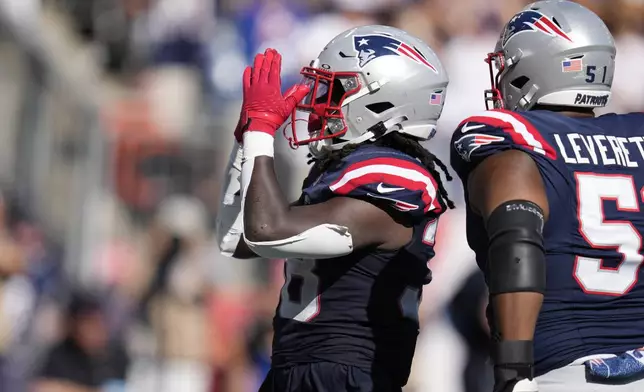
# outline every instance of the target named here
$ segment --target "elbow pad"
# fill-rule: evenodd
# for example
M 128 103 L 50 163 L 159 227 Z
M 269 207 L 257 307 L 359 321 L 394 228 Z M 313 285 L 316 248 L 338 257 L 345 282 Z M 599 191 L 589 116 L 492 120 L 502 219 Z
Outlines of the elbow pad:
M 323 224 L 314 227 L 294 236 L 288 238 L 272 241 L 253 242 L 243 237 L 250 250 L 259 255 L 265 258 L 286 259 L 290 258 L 313 259 L 324 259 L 340 257 L 350 254 L 353 250 L 353 241 L 351 235 L 346 227 L 332 224 Z
M 234 147 L 231 153 L 226 169 L 220 199 L 220 204 L 216 219 L 216 234 L 221 254 L 228 256 L 232 256 L 242 236 L 243 230 L 243 215 L 241 209 L 241 165 L 243 152 L 241 146 L 235 142 Z
M 489 242 L 486 277 L 491 295 L 518 292 L 530 292 L 545 293 L 546 275 L 545 254 L 542 234 L 544 223 L 544 216 L 543 211 L 537 204 L 524 200 L 514 200 L 503 203 L 495 209 L 489 217 L 486 224 Z

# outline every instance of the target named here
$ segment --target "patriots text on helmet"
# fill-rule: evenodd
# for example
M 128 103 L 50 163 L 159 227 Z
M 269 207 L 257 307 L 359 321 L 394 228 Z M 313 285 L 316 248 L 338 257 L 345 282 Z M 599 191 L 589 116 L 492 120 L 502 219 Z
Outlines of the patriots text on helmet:
M 599 95 L 587 94 L 578 93 L 575 98 L 574 103 L 576 105 L 590 105 L 594 107 L 606 106 L 608 102 L 610 95 L 608 94 Z

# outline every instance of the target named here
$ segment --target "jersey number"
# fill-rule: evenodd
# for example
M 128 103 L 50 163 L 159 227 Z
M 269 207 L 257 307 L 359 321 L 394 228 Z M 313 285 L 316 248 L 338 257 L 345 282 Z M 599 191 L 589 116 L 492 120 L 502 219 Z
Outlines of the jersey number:
M 316 266 L 316 261 L 312 259 L 290 259 L 285 262 L 285 282 L 281 290 L 281 298 L 278 311 L 281 318 L 285 318 L 292 319 L 303 322 L 308 322 L 314 319 L 319 313 L 320 304 L 319 303 L 319 280 L 316 274 L 313 272 Z
M 640 253 L 642 239 L 640 234 L 633 225 L 631 221 L 611 221 L 605 219 L 603 206 L 604 200 L 615 200 L 618 211 L 639 212 L 639 202 L 634 182 L 632 176 L 622 175 L 604 175 L 589 173 L 576 173 L 578 208 L 579 231 L 590 246 L 599 249 L 614 249 L 622 255 L 622 260 L 617 267 L 603 267 L 601 259 L 577 256 L 574 268 L 574 275 L 584 292 L 594 294 L 618 296 L 628 293 L 638 280 L 638 272 L 644 258 Z
M 278 312 L 280 317 L 305 322 L 311 322 L 320 312 L 320 295 L 319 278 L 315 273 L 316 261 L 312 259 L 290 259 L 285 262 L 285 282 L 281 290 L 281 298 Z M 421 298 L 420 289 L 409 287 L 402 294 L 399 303 L 403 317 L 418 321 L 418 311 Z M 438 219 L 434 219 L 427 224 L 424 231 L 422 241 L 427 245 L 434 246 L 438 223 Z
M 285 282 L 281 290 L 281 298 L 278 310 L 279 316 L 283 318 L 291 319 L 302 322 L 310 322 L 320 313 L 320 306 L 319 279 L 313 271 L 315 268 L 315 260 L 309 259 L 290 259 L 285 262 Z M 416 288 L 408 287 L 404 291 L 399 300 L 399 305 L 403 317 L 418 321 L 418 312 L 421 299 L 420 290 Z

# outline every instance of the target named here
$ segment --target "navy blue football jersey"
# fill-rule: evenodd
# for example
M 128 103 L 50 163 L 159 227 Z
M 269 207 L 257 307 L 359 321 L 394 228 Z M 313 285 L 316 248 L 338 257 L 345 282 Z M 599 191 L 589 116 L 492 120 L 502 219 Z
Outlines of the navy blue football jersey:
M 644 284 L 642 280 L 642 233 L 644 229 L 644 216 L 640 211 L 644 196 L 644 114 L 606 115 L 594 118 L 573 118 L 549 111 L 534 111 L 518 113 L 501 110 L 493 110 L 464 120 L 452 136 L 451 162 L 466 187 L 468 174 L 488 156 L 510 149 L 520 150 L 530 155 L 538 166 L 546 189 L 550 212 L 544 231 L 547 266 L 547 289 L 535 336 L 535 372 L 539 375 L 589 355 L 618 353 L 644 346 Z M 482 220 L 468 209 L 468 242 L 477 255 L 478 265 L 484 270 L 487 260 L 487 239 Z
M 413 237 L 406 246 L 396 251 L 382 251 L 374 248 L 358 249 L 346 256 L 331 259 L 315 260 L 288 259 L 285 265 L 285 280 L 274 322 L 273 367 L 291 366 L 296 364 L 326 361 L 355 366 L 371 372 L 377 370 L 386 373 L 400 385 L 404 385 L 408 377 L 419 327 L 418 310 L 423 286 L 431 275 L 427 263 L 434 255 L 433 247 L 439 216 L 444 209 L 437 199 L 437 183 L 419 161 L 405 154 L 389 148 L 367 145 L 362 146 L 322 173 L 312 173 L 305 183 L 300 203 L 305 204 L 318 204 L 335 197 L 358 198 L 382 208 L 403 224 L 413 228 Z

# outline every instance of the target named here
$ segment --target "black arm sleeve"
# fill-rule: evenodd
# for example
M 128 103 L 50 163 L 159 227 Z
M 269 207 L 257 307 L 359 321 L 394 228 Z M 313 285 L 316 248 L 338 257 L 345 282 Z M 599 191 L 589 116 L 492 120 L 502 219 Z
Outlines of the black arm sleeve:
M 544 215 L 542 209 L 537 205 L 531 202 L 523 200 L 514 200 L 503 203 L 495 209 L 489 217 L 486 224 L 489 242 L 488 261 L 486 275 L 491 295 L 516 292 L 530 292 L 545 293 L 546 273 L 545 254 L 542 234 L 544 222 Z

